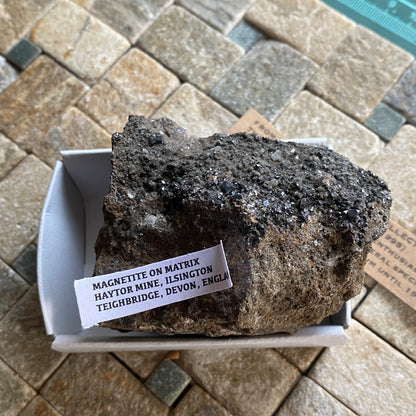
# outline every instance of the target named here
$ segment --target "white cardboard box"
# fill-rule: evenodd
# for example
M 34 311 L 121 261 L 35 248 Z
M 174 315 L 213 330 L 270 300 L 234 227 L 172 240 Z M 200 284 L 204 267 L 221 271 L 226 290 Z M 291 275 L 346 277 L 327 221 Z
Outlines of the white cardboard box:
M 350 309 L 348 301 L 339 312 L 328 318 L 319 325 L 303 328 L 294 334 L 275 334 L 264 336 L 237 336 L 214 338 L 199 336 L 167 336 L 136 332 L 123 333 L 118 331 L 99 327 L 94 327 L 86 330 L 82 330 L 73 284 L 74 280 L 92 275 L 95 261 L 94 245 L 98 231 L 103 222 L 102 207 L 103 198 L 108 191 L 111 172 L 111 149 L 62 151 L 63 161 L 56 164 L 42 213 L 38 246 L 38 281 L 40 300 L 47 334 L 55 336 L 51 347 L 58 351 L 75 352 L 124 351 L 198 349 L 208 348 L 287 347 L 326 346 L 343 344 L 347 341 L 344 329 L 348 327 L 350 318 Z

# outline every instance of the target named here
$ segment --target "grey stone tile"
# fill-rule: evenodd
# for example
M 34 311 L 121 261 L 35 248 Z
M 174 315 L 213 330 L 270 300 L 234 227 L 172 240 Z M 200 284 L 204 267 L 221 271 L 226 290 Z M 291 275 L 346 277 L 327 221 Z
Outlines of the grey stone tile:
M 355 313 L 354 317 L 386 340 L 415 361 L 416 361 L 416 311 L 396 297 L 381 285 L 377 284 Z
M 289 44 L 318 63 L 323 63 L 332 51 L 355 26 L 353 22 L 327 6 L 322 2 L 317 0 L 299 1 L 275 0 L 258 0 L 249 10 L 245 18 L 250 22 L 265 32 L 271 37 Z
M 108 0 L 71 0 L 84 8 L 127 38 L 131 43 L 135 43 L 140 35 L 160 13 L 172 4 L 174 0 L 120 0 L 116 1 Z
M 385 104 L 381 103 L 377 105 L 369 117 L 364 123 L 366 127 L 373 131 L 386 141 L 389 141 L 398 131 L 404 123 L 405 123 L 406 119 L 398 113 Z
M 305 373 L 322 350 L 324 348 L 318 347 L 305 347 L 303 348 L 299 347 L 297 348 L 277 348 L 276 351 L 277 351 L 292 364 L 298 368 L 302 373 Z
M 164 358 L 166 355 L 166 351 L 142 351 L 140 352 L 116 352 L 115 355 L 122 361 L 136 374 L 141 378 L 144 379 L 148 378 L 153 371 L 154 371 Z
M 37 59 L 20 75 L 16 81 L 0 94 L 0 107 L 2 111 L 2 116 L 0 120 L 0 130 L 26 150 L 31 150 L 35 141 L 46 133 L 52 125 L 56 123 L 62 113 L 80 97 L 88 87 L 49 58 L 43 55 Z
M 60 415 L 42 396 L 38 395 L 29 403 L 19 415 L 20 416 L 58 416 Z
M 190 416 L 188 415 L 197 416 L 233 416 L 229 412 L 214 399 L 198 386 L 194 385 L 186 394 L 173 411 L 171 416 Z
M 258 30 L 246 22 L 243 20 L 237 24 L 230 32 L 227 37 L 235 43 L 241 47 L 247 52 L 263 37 L 263 33 Z
M 39 389 L 42 385 L 61 363 L 64 359 L 66 355 L 55 351 L 51 349 L 51 341 L 45 332 L 43 318 L 39 302 L 38 290 L 35 284 L 14 306 L 0 322 L 0 337 L 2 341 L 0 344 L 0 358 L 4 360 L 7 364 L 36 389 Z
M 49 379 L 42 388 L 41 393 L 46 400 L 61 414 L 71 416 L 75 415 L 92 416 L 103 414 L 118 415 L 162 416 L 168 414 L 169 409 L 144 387 L 142 383 L 113 357 L 109 354 L 98 354 L 85 354 L 71 355 Z
M 215 84 L 223 77 L 232 65 L 245 53 L 241 48 L 194 16 L 181 7 L 172 6 L 159 17 L 155 21 L 144 33 L 139 40 L 140 46 L 174 72 L 183 80 L 195 85 L 203 91 L 210 91 Z
M 241 116 L 252 107 L 268 120 L 272 121 L 292 98 L 301 91 L 306 83 L 318 68 L 316 64 L 290 47 L 281 43 L 273 41 L 265 41 L 257 44 L 241 61 L 237 63 L 215 87 L 210 95 L 235 113 Z
M 310 416 L 325 416 L 329 415 L 346 416 L 354 416 L 355 414 L 343 404 L 332 396 L 317 384 L 313 381 L 306 377 L 303 377 L 294 390 L 286 400 L 276 416 L 291 416 L 295 415 Z
M 17 165 L 27 154 L 18 146 L 1 133 L 0 134 L 0 179 L 7 175 L 11 169 Z
M 228 33 L 243 16 L 248 8 L 253 2 L 255 0 L 210 0 L 209 2 L 202 0 L 178 0 L 178 3 L 190 11 L 209 24 L 223 33 Z
M 74 107 L 70 107 L 50 130 L 38 139 L 33 147 L 33 151 L 36 155 L 50 166 L 54 167 L 57 160 L 61 159 L 60 151 L 64 150 L 81 149 L 106 148 L 111 148 L 111 135 L 83 113 Z
M 0 320 L 9 310 L 16 302 L 30 287 L 27 282 L 23 279 L 12 269 L 5 263 L 0 259 L 0 291 L 1 295 L 0 300 Z
M 357 26 L 338 46 L 328 58 L 320 69 L 308 84 L 310 89 L 338 108 L 359 121 L 367 120 L 372 111 L 411 63 L 413 59 L 411 55 L 364 27 Z
M 384 98 L 383 101 L 394 108 L 406 117 L 408 121 L 414 125 L 416 125 L 416 62 L 413 62 L 398 81 L 387 94 Z
M 300 377 L 298 370 L 284 359 L 276 351 L 269 349 L 240 349 L 238 350 L 204 350 L 182 351 L 179 363 L 196 382 L 232 414 L 244 415 L 271 416 Z
M 392 193 L 393 202 L 391 213 L 392 218 L 399 222 L 403 226 L 411 231 L 416 232 L 416 183 L 415 179 L 416 171 L 416 127 L 409 125 L 405 125 L 399 131 L 395 137 L 387 144 L 383 150 L 370 165 L 369 169 L 386 181 Z
M 29 0 L 24 2 L 8 1 L 2 0 L 0 3 L 0 25 L 2 33 L 0 37 L 0 52 L 4 54 L 8 51 L 17 40 L 21 38 L 48 8 L 56 0 Z
M 293 99 L 277 119 L 274 124 L 276 128 L 290 138 L 309 137 L 326 137 L 328 145 L 338 152 L 348 157 L 351 161 L 364 168 L 370 164 L 383 148 L 383 142 L 373 133 L 352 119 L 330 105 L 318 97 L 304 90 L 303 92 Z
M 52 174 L 52 170 L 37 158 L 33 155 L 29 155 L 16 167 L 11 172 L 0 184 L 0 229 L 2 229 L 0 236 L 0 255 L 8 264 L 12 263 L 33 240 L 37 236 L 39 222 L 44 200 Z
M 359 415 L 408 415 L 414 411 L 414 392 L 416 388 L 416 364 L 397 351 L 355 320 L 353 320 L 348 331 L 349 342 L 344 345 L 326 349 L 313 368 L 309 376 L 337 399 Z
M 40 47 L 32 42 L 26 38 L 22 38 L 7 52 L 6 57 L 9 61 L 18 68 L 22 70 L 26 69 L 37 57 L 41 55 L 42 51 Z
M 165 117 L 170 118 L 186 129 L 189 134 L 195 135 L 200 137 L 209 136 L 215 133 L 225 133 L 238 119 L 238 118 L 214 101 L 198 90 L 190 84 L 184 84 L 166 100 L 153 116 L 154 118 Z
M 96 18 L 90 15 L 86 10 L 67 0 L 59 0 L 39 21 L 31 32 L 31 39 L 49 54 L 88 83 L 94 83 L 130 46 L 128 40 Z
M 94 87 L 91 91 L 84 96 L 77 106 L 111 133 L 121 132 L 130 114 L 142 114 L 149 117 L 156 109 L 179 85 L 179 79 L 153 59 L 138 49 L 133 48 L 121 59 L 111 69 Z
M 148 389 L 164 403 L 168 406 L 172 405 L 191 381 L 191 377 L 176 364 L 172 360 L 165 358 L 148 379 L 145 384 Z
M 17 415 L 36 394 L 35 390 L 34 390 L 0 359 L 0 414 L 5 415 Z
M 18 77 L 19 73 L 12 65 L 10 65 L 4 57 L 0 55 L 0 93 L 6 88 Z
M 26 249 L 14 262 L 12 266 L 19 274 L 21 276 L 31 285 L 37 282 L 37 248 L 34 244 L 30 244 Z

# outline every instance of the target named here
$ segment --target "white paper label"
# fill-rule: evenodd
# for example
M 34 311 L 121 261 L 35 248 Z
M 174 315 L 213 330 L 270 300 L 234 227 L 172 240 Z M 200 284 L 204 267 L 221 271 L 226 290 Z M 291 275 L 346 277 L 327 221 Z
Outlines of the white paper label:
M 104 321 L 119 318 L 151 309 L 233 287 L 230 276 L 222 243 L 214 247 L 124 271 L 77 280 L 74 283 L 75 291 L 83 329 L 85 329 Z

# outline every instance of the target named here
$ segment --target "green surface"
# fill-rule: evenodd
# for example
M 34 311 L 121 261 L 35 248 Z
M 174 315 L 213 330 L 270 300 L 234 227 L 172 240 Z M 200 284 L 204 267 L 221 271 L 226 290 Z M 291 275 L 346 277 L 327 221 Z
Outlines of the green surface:
M 367 27 L 401 47 L 416 56 L 416 1 L 408 0 L 375 0 L 371 1 L 363 0 L 324 0 L 325 3 L 344 14 L 359 24 Z

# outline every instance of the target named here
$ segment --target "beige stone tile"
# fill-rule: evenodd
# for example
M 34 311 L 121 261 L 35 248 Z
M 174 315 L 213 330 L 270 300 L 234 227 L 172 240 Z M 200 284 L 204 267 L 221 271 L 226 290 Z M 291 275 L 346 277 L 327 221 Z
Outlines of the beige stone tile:
M 78 107 L 111 133 L 120 132 L 126 123 L 129 115 L 141 115 L 150 116 L 172 91 L 179 86 L 179 79 L 147 55 L 137 49 L 132 49 L 111 69 L 79 103 Z
M 364 285 L 363 287 L 358 295 L 357 295 L 351 299 L 350 300 L 350 305 L 351 311 L 354 311 L 360 302 L 364 299 L 368 292 L 368 290 Z
M 276 351 L 289 361 L 292 364 L 298 368 L 302 373 L 306 372 L 323 348 L 319 347 L 305 347 L 303 348 L 300 347 L 296 348 L 277 348 Z
M 233 416 L 229 412 L 214 399 L 197 385 L 194 385 L 186 394 L 172 412 L 172 416 L 190 416 L 188 415 L 197 416 Z
M 36 21 L 47 9 L 55 0 L 27 0 L 23 2 L 15 1 L 0 0 L 0 25 L 1 29 L 0 44 L 0 52 L 4 54 L 25 34 Z
M 323 63 L 332 51 L 356 25 L 350 20 L 326 6 L 323 2 L 316 0 L 298 0 L 294 1 L 280 0 L 258 0 L 250 9 L 244 18 L 265 32 L 271 37 L 289 44 L 318 63 Z
M 174 0 L 120 0 L 116 1 L 110 0 L 71 0 L 75 3 L 85 8 L 91 13 L 120 33 L 127 38 L 131 43 L 135 43 L 140 35 L 160 13 L 172 4 Z
M 415 361 L 416 361 L 416 311 L 396 297 L 381 285 L 377 284 L 355 313 L 354 317 L 392 344 Z
M 7 364 L 36 389 L 40 388 L 47 378 L 52 374 L 65 358 L 66 354 L 57 352 L 51 349 L 51 339 L 46 335 L 44 325 L 43 318 L 39 302 L 38 290 L 35 284 L 15 305 L 9 312 L 0 322 L 0 358 L 4 360 Z
M 206 350 L 182 351 L 179 363 L 194 380 L 232 414 L 245 415 L 270 416 L 277 408 L 294 385 L 300 376 L 299 371 L 272 349 L 241 349 L 239 350 Z
M 386 343 L 358 322 L 352 319 L 352 323 L 347 333 L 349 339 L 346 345 L 327 348 L 313 368 L 309 376 L 331 394 L 348 407 L 361 416 L 408 415 L 414 411 L 414 393 L 416 389 L 416 364 Z
M 10 65 L 4 57 L 0 55 L 0 93 L 6 88 L 17 78 L 19 74 L 17 70 L 11 65 Z
M 18 146 L 1 133 L 0 134 L 0 179 L 7 175 L 7 173 L 21 161 L 27 154 Z
M 57 124 L 50 129 L 47 134 L 38 139 L 33 148 L 33 152 L 41 159 L 52 167 L 54 167 L 56 161 L 61 159 L 60 151 L 64 150 L 81 149 L 106 148 L 111 148 L 111 135 L 75 107 L 70 107 Z
M 276 128 L 290 138 L 311 137 L 324 137 L 328 138 L 327 144 L 336 151 L 348 157 L 351 161 L 364 168 L 367 168 L 371 162 L 379 153 L 383 148 L 383 144 L 376 134 L 371 132 L 363 126 L 330 105 L 318 97 L 304 90 L 303 92 L 293 99 L 277 119 L 274 124 Z
M 9 310 L 16 302 L 30 287 L 30 285 L 12 269 L 5 263 L 0 259 L 0 291 L 1 295 L 0 300 L 0 320 Z
M 70 1 L 59 0 L 36 25 L 31 33 L 31 39 L 52 56 L 65 66 L 89 83 L 95 82 L 130 46 L 128 40 L 96 18 L 90 15 L 87 11 Z
M 18 77 L 18 79 L 0 94 L 0 107 L 2 111 L 2 116 L 0 120 L 0 130 L 10 138 L 26 150 L 30 150 L 36 140 L 47 132 L 51 126 L 55 124 L 63 112 L 71 105 L 87 90 L 87 86 L 46 56 L 40 56 Z
M 15 415 L 26 406 L 26 405 L 37 393 L 26 383 L 11 369 L 0 359 L 0 414 L 5 415 Z
M 403 226 L 411 231 L 416 232 L 416 131 L 416 127 L 409 125 L 404 125 L 396 135 L 385 147 L 369 167 L 369 169 L 386 181 L 392 193 L 393 200 L 391 216 Z
M 321 68 L 308 84 L 310 89 L 338 108 L 359 121 L 365 121 L 372 111 L 410 64 L 414 60 L 412 56 L 364 27 L 356 26 L 327 59 Z
M 15 168 L 11 172 L 4 180 L 0 182 L 0 228 L 2 232 L 0 235 L 0 257 L 4 259 L 7 263 L 12 263 L 37 235 L 39 222 L 44 200 L 46 195 L 52 173 L 50 168 L 33 155 L 30 155 Z
M 18 416 L 59 416 L 60 414 L 47 402 L 41 397 L 43 396 L 37 395 L 30 403 Z
M 354 416 L 354 413 L 313 381 L 306 377 L 303 377 L 289 397 L 286 400 L 276 416 L 292 416 L 296 415 L 309 416 L 326 416 L 330 415 L 345 416 Z
M 116 352 L 115 355 L 122 361 L 135 373 L 142 379 L 147 379 L 151 374 L 158 366 L 162 361 L 166 355 L 166 351 L 145 351 L 141 352 Z
M 192 83 L 202 90 L 209 92 L 226 73 L 229 69 L 244 53 L 242 49 L 224 36 L 181 7 L 172 6 L 160 16 L 154 22 L 144 33 L 139 40 L 141 47 L 174 72 L 184 81 Z
M 186 129 L 188 133 L 200 137 L 204 137 L 209 136 L 215 133 L 226 133 L 229 128 L 239 119 L 227 110 L 198 90 L 190 84 L 183 84 L 157 111 L 153 116 L 155 118 L 166 117 L 171 119 Z
M 138 379 L 109 354 L 95 354 L 85 354 L 71 355 L 43 386 L 41 393 L 45 398 L 60 414 L 71 416 L 75 415 L 92 416 L 104 414 L 117 415 L 163 416 L 168 414 L 169 409 L 144 387 Z

